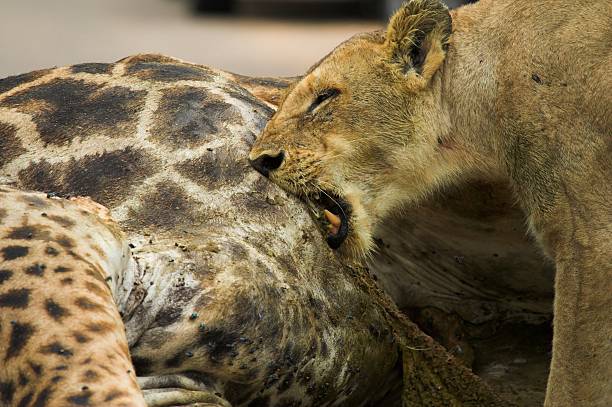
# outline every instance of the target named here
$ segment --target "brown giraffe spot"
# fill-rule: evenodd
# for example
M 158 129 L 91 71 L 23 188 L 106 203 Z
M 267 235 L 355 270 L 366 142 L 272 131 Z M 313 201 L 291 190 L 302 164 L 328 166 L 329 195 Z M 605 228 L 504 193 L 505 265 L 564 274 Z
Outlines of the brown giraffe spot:
M 70 285 L 75 281 L 71 278 L 65 278 L 61 280 L 61 284 L 64 285 Z
M 37 230 L 32 226 L 24 226 L 20 227 L 16 227 L 11 230 L 6 237 L 7 238 L 17 240 L 27 240 L 32 239 Z
M 28 392 L 19 402 L 17 405 L 17 407 L 24 407 L 29 406 L 32 399 L 34 395 L 33 392 Z
M 27 307 L 29 303 L 30 296 L 31 290 L 26 288 L 22 288 L 18 289 L 11 289 L 0 295 L 0 307 L 12 308 L 17 309 L 23 309 Z
M 248 106 L 252 106 L 252 110 L 259 122 L 258 126 L 262 130 L 269 118 L 274 114 L 274 110 L 259 99 L 254 96 L 247 90 L 234 84 L 230 83 L 222 87 L 223 92 L 230 96 L 243 102 Z M 260 78 L 250 78 L 255 80 Z
M 11 327 L 11 332 L 9 341 L 9 345 L 5 357 L 5 361 L 11 358 L 18 356 L 21 351 L 27 344 L 32 335 L 34 334 L 35 330 L 31 324 L 25 323 L 13 322 L 12 320 Z
M 98 267 L 94 270 L 90 268 L 86 268 L 85 270 L 85 274 L 92 277 L 101 282 L 106 282 L 106 280 L 102 276 L 102 272 Z M 88 262 L 86 263 L 92 266 L 92 264 Z
M 58 244 L 67 249 L 70 249 L 74 247 L 75 243 L 73 239 L 69 237 L 64 235 L 59 235 L 55 240 Z
M 186 227 L 192 227 L 197 218 L 197 212 L 193 209 L 198 206 L 182 188 L 169 181 L 164 181 L 157 184 L 141 199 L 141 203 L 139 207 L 135 209 L 130 208 L 129 213 L 129 220 L 125 223 L 136 228 L 148 227 L 152 226 L 165 230 L 183 226 Z
M 62 266 L 59 266 L 54 269 L 55 274 L 56 273 L 60 273 L 71 272 L 72 270 L 71 268 Z
M 242 124 L 242 116 L 236 107 L 223 101 L 221 97 L 208 92 L 206 90 L 188 87 L 178 87 L 165 90 L 158 109 L 155 114 L 155 121 L 151 131 L 151 139 L 174 148 L 194 147 L 215 140 L 221 132 L 226 133 L 224 127 L 227 123 Z
M 22 111 L 31 114 L 39 132 L 42 141 L 49 144 L 64 145 L 70 142 L 76 137 L 85 138 L 92 134 L 115 137 L 119 134 L 132 133 L 136 128 L 138 112 L 142 107 L 145 91 L 132 91 L 127 88 L 117 86 L 109 87 L 77 80 L 61 79 L 56 79 L 47 83 L 26 89 L 11 96 L 0 102 L 0 106 L 18 107 Z M 109 128 L 108 123 L 114 123 Z
M 19 385 L 23 387 L 24 386 L 25 386 L 29 383 L 29 379 L 21 370 L 19 373 Z
M 139 79 L 164 82 L 174 82 L 182 80 L 187 80 L 213 82 L 216 75 L 209 68 L 200 66 L 191 65 L 175 61 L 165 61 L 161 62 L 152 60 L 136 60 L 127 65 L 126 74 L 138 77 Z
M 93 394 L 90 390 L 85 390 L 78 394 L 77 394 L 67 397 L 67 401 L 73 405 L 80 406 L 86 406 L 90 405 L 90 399 Z
M 109 402 L 114 400 L 120 397 L 123 397 L 128 395 L 129 394 L 125 392 L 117 389 L 111 389 L 107 395 L 104 400 L 105 402 Z
M 165 327 L 170 325 L 180 320 L 182 313 L 182 307 L 175 305 L 171 305 L 165 307 L 158 312 L 153 322 L 153 327 Z
M 222 186 L 234 186 L 240 184 L 243 180 L 245 176 L 251 169 L 246 159 L 246 151 L 236 155 L 235 148 L 224 147 L 209 152 L 197 158 L 174 165 L 178 172 L 200 185 L 205 187 L 210 190 L 216 189 Z
M 268 194 L 266 193 L 275 189 L 265 177 L 258 177 L 258 179 L 253 183 L 252 190 L 258 192 L 254 194 L 233 194 L 230 198 L 231 206 L 244 213 L 248 213 L 250 219 L 255 219 L 259 218 L 264 219 L 269 219 L 278 216 L 283 216 L 282 207 L 278 205 L 271 205 L 267 198 Z
M 49 215 L 46 217 L 51 220 L 63 227 L 69 229 L 75 226 L 76 222 L 73 220 L 67 217 L 59 215 Z
M 47 246 L 45 250 L 45 253 L 53 257 L 56 257 L 58 254 L 59 256 L 59 250 L 51 246 Z
M 58 355 L 65 358 L 69 358 L 73 356 L 73 351 L 64 346 L 56 341 L 52 343 L 45 346 L 41 348 L 40 352 L 44 354 L 53 354 Z
M 52 165 L 44 160 L 37 162 L 31 162 L 29 166 L 19 171 L 18 176 L 21 184 L 23 188 L 35 190 L 48 193 L 51 192 L 57 192 L 64 193 L 64 186 L 61 179 L 59 165 Z
M 86 343 L 90 341 L 91 339 L 91 338 L 78 332 L 74 332 L 73 335 L 73 336 L 78 343 Z
M 0 123 L 0 168 L 18 156 L 26 151 L 23 147 L 20 141 L 16 136 L 17 130 L 15 126 L 1 122 Z
M 8 213 L 6 209 L 0 208 L 0 225 L 3 222 L 6 217 L 7 217 Z
M 221 327 L 208 327 L 203 331 L 199 331 L 198 346 L 204 346 L 208 351 L 209 358 L 212 362 L 216 362 L 229 355 L 234 351 L 235 344 L 239 341 L 239 336 L 236 332 L 225 329 Z M 234 326 L 233 324 L 229 326 Z
M 24 194 L 26 195 L 21 195 L 20 194 L 19 199 L 24 202 L 31 206 L 33 206 L 40 209 L 44 209 L 48 207 L 48 201 L 45 199 L 33 194 Z M 46 217 L 46 214 L 42 215 Z
M 193 356 L 193 354 L 182 350 L 183 351 L 178 351 L 175 355 L 168 359 L 164 362 L 164 366 L 168 368 L 175 368 L 181 365 L 188 357 Z
M 189 306 L 189 302 L 198 294 L 201 293 L 201 289 L 192 287 L 179 286 L 181 287 L 172 288 L 168 296 L 174 300 L 160 309 L 152 325 L 154 327 L 166 327 L 178 321 L 186 308 Z
M 10 405 L 13 399 L 15 391 L 15 384 L 11 381 L 0 381 L 0 399 L 3 403 L 5 405 Z
M 31 407 L 46 407 L 50 397 L 53 392 L 53 388 L 50 386 L 48 386 L 39 393 Z
M 32 164 L 18 173 L 19 179 L 24 188 L 28 188 L 45 192 L 54 192 L 64 195 L 71 195 L 90 196 L 93 200 L 111 208 L 122 201 L 132 192 L 135 187 L 147 177 L 158 170 L 159 164 L 157 160 L 143 151 L 131 148 L 127 148 L 123 150 L 107 152 L 87 156 L 77 160 L 73 160 L 65 164 L 50 164 L 44 160 Z
M 239 84 L 243 85 L 247 85 L 250 87 L 263 86 L 261 87 L 284 89 L 293 83 L 300 79 L 297 77 L 288 78 L 266 77 L 253 77 L 234 74 Z
M 93 370 L 90 369 L 86 371 L 85 372 L 83 375 L 82 381 L 90 383 L 93 382 L 97 381 L 99 378 L 99 376 L 97 372 Z
M 0 94 L 20 85 L 30 82 L 43 76 L 52 71 L 49 69 L 44 69 L 27 73 L 0 79 Z
M 0 251 L 5 261 L 6 260 L 13 260 L 27 255 L 29 251 L 29 247 L 14 245 L 13 245 L 2 248 Z
M 42 375 L 43 369 L 41 364 L 35 363 L 30 360 L 28 360 L 28 364 L 31 369 L 37 377 L 40 377 Z
M 26 268 L 25 273 L 31 275 L 39 277 L 43 276 L 46 265 L 42 264 L 35 264 Z
M 102 63 L 82 63 L 80 64 L 72 65 L 71 69 L 72 73 L 80 73 L 101 74 L 110 74 L 112 70 L 114 64 Z
M 98 282 L 98 284 L 91 282 L 87 281 L 85 285 L 89 293 L 91 293 L 103 299 L 104 300 L 108 299 L 110 292 L 108 287 L 109 286 L 105 284 L 101 286 Z
M 105 371 L 106 372 L 111 375 L 114 375 L 115 373 L 109 367 L 105 365 L 100 364 L 96 366 L 98 367 L 98 368 Z
M 92 302 L 89 298 L 85 297 L 80 297 L 75 300 L 75 305 L 83 310 L 92 311 L 98 311 L 103 309 L 104 307 L 98 303 Z
M 54 320 L 59 321 L 66 317 L 71 315 L 69 311 L 51 299 L 47 299 L 45 302 L 45 308 L 47 312 Z
M 42 225 L 26 225 L 24 226 L 16 227 L 12 229 L 6 237 L 10 239 L 19 240 L 36 240 L 49 241 L 51 237 L 48 226 Z
M 123 58 L 117 61 L 117 63 L 123 63 L 128 66 L 140 62 L 149 62 L 168 63 L 172 63 L 181 62 L 177 60 L 177 59 L 160 54 L 138 54 Z
M 4 282 L 8 280 L 12 277 L 13 273 L 11 270 L 3 269 L 1 270 L 0 271 L 0 285 L 4 283 Z

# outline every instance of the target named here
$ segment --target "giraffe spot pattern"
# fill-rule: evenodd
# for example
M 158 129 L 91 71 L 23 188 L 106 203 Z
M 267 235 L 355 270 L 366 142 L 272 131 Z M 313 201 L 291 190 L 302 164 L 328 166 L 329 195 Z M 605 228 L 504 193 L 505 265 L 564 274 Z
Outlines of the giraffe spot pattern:
M 74 73 L 79 73 L 100 74 L 110 74 L 114 65 L 106 63 L 82 63 L 80 64 L 76 64 L 71 67 L 71 71 Z
M 86 343 L 90 341 L 91 339 L 91 338 L 83 334 L 78 332 L 74 332 L 73 335 L 73 336 L 78 343 Z
M 29 360 L 28 363 L 29 366 L 34 374 L 38 377 L 39 377 L 42 375 L 43 371 L 42 365 L 37 363 L 35 363 Z
M 17 356 L 21 351 L 27 344 L 29 340 L 35 332 L 34 327 L 30 324 L 26 323 L 12 322 L 11 325 L 11 332 L 9 341 L 9 345 L 6 353 L 5 360 L 7 360 Z
M 11 381 L 0 381 L 0 399 L 3 403 L 5 405 L 9 405 L 12 401 L 14 396 L 15 390 L 15 384 Z
M 31 401 L 34 396 L 33 392 L 28 392 L 19 402 L 17 405 L 17 407 L 24 407 L 29 406 Z
M 1 285 L 6 281 L 7 281 L 12 277 L 13 273 L 11 270 L 3 269 L 1 270 L 0 271 L 0 285 Z
M 12 160 L 26 151 L 23 147 L 20 141 L 16 136 L 17 130 L 15 126 L 1 122 L 0 123 L 0 168 Z
M 0 251 L 5 261 L 13 260 L 27 255 L 29 251 L 29 248 L 25 246 L 16 245 L 13 245 L 2 248 Z
M 127 65 L 126 73 L 144 80 L 167 82 L 174 82 L 182 80 L 204 81 L 209 82 L 214 80 L 213 73 L 209 68 L 181 63 L 176 61 L 161 63 L 157 61 L 145 60 L 139 60 Z
M 19 309 L 23 309 L 27 307 L 29 303 L 31 290 L 26 288 L 22 288 L 18 289 L 11 289 L 0 295 L 0 308 L 4 307 L 8 308 Z
M 42 277 L 46 268 L 46 265 L 37 263 L 33 265 L 26 268 L 25 273 L 29 275 L 37 276 L 38 277 Z
M 47 215 L 47 218 L 63 227 L 63 228 L 67 228 L 69 229 L 75 226 L 76 222 L 73 220 L 65 216 L 57 215 Z
M 57 341 L 50 344 L 46 345 L 41 348 L 40 352 L 44 354 L 51 354 L 60 356 L 65 358 L 69 358 L 73 356 L 73 350 L 69 349 Z
M 89 298 L 85 297 L 80 297 L 75 300 L 75 305 L 81 309 L 83 310 L 90 311 L 98 311 L 103 309 L 103 306 L 97 303 L 92 302 Z
M 52 387 L 48 386 L 41 391 L 36 398 L 33 404 L 32 403 L 32 407 L 43 407 L 47 406 L 47 402 L 48 402 L 50 397 L 53 392 Z
M 107 87 L 78 80 L 66 79 L 56 79 L 47 83 L 24 90 L 6 98 L 0 102 L 0 106 L 9 106 L 32 115 L 41 139 L 46 144 L 65 145 L 71 142 L 75 137 L 84 138 L 95 135 L 104 135 L 111 138 L 124 133 L 118 129 L 130 132 L 135 130 L 137 122 L 135 117 L 142 106 L 142 102 L 145 95 L 145 91 L 133 91 L 124 87 Z M 107 126 L 111 121 L 114 126 Z
M 33 238 L 37 231 L 33 226 L 23 226 L 21 227 L 17 227 L 12 229 L 10 233 L 6 236 L 8 239 L 19 240 L 28 240 Z
M 70 315 L 70 312 L 52 299 L 47 299 L 45 302 L 45 308 L 49 316 L 51 316 L 54 320 L 59 321 L 66 317 Z
M 81 393 L 82 394 L 77 394 L 67 397 L 67 401 L 72 404 L 78 406 L 86 406 L 90 405 L 90 399 L 93 394 L 90 390 L 86 390 Z
M 224 126 L 228 123 L 243 124 L 242 116 L 236 107 L 223 101 L 220 96 L 215 95 L 203 89 L 187 87 L 179 87 L 165 90 L 158 109 L 155 114 L 155 120 L 151 132 L 151 140 L 167 145 L 173 149 L 202 145 L 211 141 L 221 133 L 226 133 Z
M 223 147 L 209 152 L 194 159 L 182 162 L 174 165 L 178 172 L 200 185 L 205 187 L 210 190 L 216 189 L 222 186 L 234 186 L 243 182 L 245 175 L 252 170 L 246 159 L 247 153 L 242 154 L 238 154 L 228 147 Z
M 162 181 L 154 186 L 141 200 L 142 204 L 135 209 L 129 209 L 129 220 L 125 223 L 130 227 L 138 228 L 149 227 L 154 227 L 164 230 L 169 230 L 180 226 L 190 227 L 199 220 L 198 213 L 193 209 L 198 206 L 182 188 L 169 181 Z
M 0 94 L 1 94 L 20 85 L 30 82 L 43 76 L 51 72 L 51 69 L 45 69 L 8 77 L 0 79 Z
M 144 152 L 133 148 L 90 155 L 66 164 L 51 164 L 44 160 L 33 163 L 19 172 L 19 181 L 24 188 L 38 190 L 44 192 L 55 192 L 63 195 L 88 196 L 98 203 L 111 208 L 125 199 L 139 183 L 152 173 L 157 171 L 159 164 L 156 159 Z

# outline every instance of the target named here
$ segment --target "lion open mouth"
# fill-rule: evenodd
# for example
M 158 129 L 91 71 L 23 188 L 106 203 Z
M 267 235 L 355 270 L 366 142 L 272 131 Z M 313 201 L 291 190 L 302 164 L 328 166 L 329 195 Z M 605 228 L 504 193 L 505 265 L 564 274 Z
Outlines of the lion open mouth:
M 351 208 L 350 204 L 340 197 L 331 193 L 323 192 L 325 193 L 308 198 L 317 206 L 319 210 L 317 214 L 319 219 L 323 220 L 328 233 L 326 240 L 329 246 L 333 249 L 338 249 L 346 239 L 349 233 L 349 223 Z

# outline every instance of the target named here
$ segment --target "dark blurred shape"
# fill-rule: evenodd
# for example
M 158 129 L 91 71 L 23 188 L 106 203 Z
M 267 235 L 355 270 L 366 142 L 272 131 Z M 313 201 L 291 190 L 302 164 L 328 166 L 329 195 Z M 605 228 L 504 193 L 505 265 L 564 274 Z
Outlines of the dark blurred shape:
M 226 13 L 234 10 L 236 1 L 234 0 L 194 0 L 192 1 L 195 12 L 212 13 Z
M 405 0 L 277 0 L 191 0 L 195 12 L 202 13 L 229 13 L 235 11 L 240 5 L 251 11 L 250 5 L 257 7 L 259 13 L 288 16 L 307 17 L 352 17 L 356 15 L 367 18 L 388 18 Z M 473 3 L 478 0 L 443 0 L 451 9 L 468 3 Z M 264 7 L 271 4 L 275 7 Z M 316 5 L 316 10 L 312 7 Z

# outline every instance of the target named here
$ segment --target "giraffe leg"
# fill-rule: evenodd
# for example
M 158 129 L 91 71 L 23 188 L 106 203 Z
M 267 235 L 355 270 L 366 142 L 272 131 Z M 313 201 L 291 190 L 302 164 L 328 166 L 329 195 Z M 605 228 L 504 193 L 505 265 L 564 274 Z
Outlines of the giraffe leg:
M 129 250 L 121 232 L 101 207 L 83 198 L 72 202 L 64 199 L 48 198 L 43 194 L 24 192 L 0 186 L 0 406 L 36 405 L 55 406 L 145 406 L 145 401 L 136 381 L 123 324 L 113 298 L 113 292 L 130 257 Z

